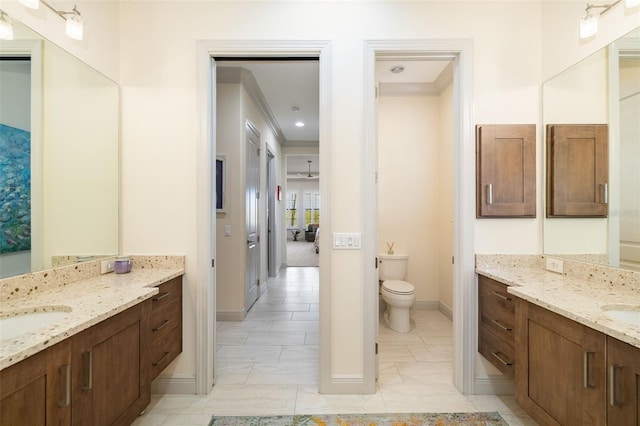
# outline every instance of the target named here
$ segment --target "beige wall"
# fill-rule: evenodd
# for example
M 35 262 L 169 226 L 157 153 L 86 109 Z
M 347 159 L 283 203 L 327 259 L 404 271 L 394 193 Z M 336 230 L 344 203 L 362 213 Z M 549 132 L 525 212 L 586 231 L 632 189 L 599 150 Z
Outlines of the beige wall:
M 394 253 L 409 254 L 408 270 L 406 279 L 416 287 L 416 302 L 429 302 L 438 301 L 441 282 L 439 266 L 443 259 L 451 259 L 453 253 L 442 250 L 440 238 L 441 209 L 446 208 L 440 204 L 440 183 L 445 175 L 453 176 L 452 163 L 441 164 L 440 152 L 446 142 L 442 140 L 441 117 L 441 105 L 440 96 L 380 96 L 378 106 L 378 253 L 387 253 L 387 244 L 393 244 Z

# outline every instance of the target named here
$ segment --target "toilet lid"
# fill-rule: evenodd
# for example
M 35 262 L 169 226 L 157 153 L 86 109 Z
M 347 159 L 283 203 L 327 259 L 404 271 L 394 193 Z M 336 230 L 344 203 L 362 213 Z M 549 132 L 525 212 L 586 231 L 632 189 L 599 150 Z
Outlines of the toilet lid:
M 391 293 L 398 294 L 412 294 L 415 290 L 414 286 L 410 283 L 405 281 L 399 280 L 387 280 L 383 282 L 383 288 Z

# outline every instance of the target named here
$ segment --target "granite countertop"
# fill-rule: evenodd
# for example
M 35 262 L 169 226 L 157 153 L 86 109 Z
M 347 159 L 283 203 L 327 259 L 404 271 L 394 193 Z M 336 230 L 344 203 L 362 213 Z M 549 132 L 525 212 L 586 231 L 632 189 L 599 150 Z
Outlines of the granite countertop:
M 0 316 L 5 317 L 27 312 L 34 312 L 52 310 L 61 310 L 68 311 L 68 315 L 58 322 L 35 331 L 11 338 L 0 340 L 0 370 L 14 364 L 137 304 L 158 293 L 157 285 L 184 274 L 184 269 L 179 268 L 165 269 L 160 268 L 140 269 L 134 268 L 130 273 L 124 274 L 111 273 L 92 277 L 57 287 L 32 293 L 22 297 L 3 301 L 0 307 Z
M 538 268 L 489 268 L 477 267 L 475 272 L 510 286 L 506 290 L 511 294 L 622 341 L 640 348 L 640 328 L 630 323 L 615 319 L 606 314 L 604 309 L 623 308 L 629 310 L 640 310 L 640 289 L 632 285 L 593 282 L 584 279 L 576 278 Z

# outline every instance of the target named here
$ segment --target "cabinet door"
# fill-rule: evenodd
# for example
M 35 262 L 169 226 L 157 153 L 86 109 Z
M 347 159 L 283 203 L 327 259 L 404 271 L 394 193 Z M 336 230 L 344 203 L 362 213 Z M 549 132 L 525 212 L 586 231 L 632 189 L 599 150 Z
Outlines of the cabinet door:
M 547 125 L 547 217 L 606 217 L 608 210 L 608 125 Z
M 542 424 L 571 426 L 572 425 L 604 425 L 606 421 L 606 411 L 605 336 L 601 333 L 537 306 L 518 299 L 516 305 L 516 400 L 537 421 Z
M 536 155 L 535 151 L 536 145 L 535 125 L 479 125 L 476 130 L 476 137 L 477 187 L 476 191 L 477 217 L 536 217 Z
M 150 310 L 149 300 L 133 307 L 86 330 L 74 338 L 72 352 L 74 370 L 73 379 L 72 420 L 74 425 L 129 425 L 149 403 L 150 397 L 149 373 L 146 360 L 146 349 L 149 345 L 148 328 L 148 318 Z
M 609 425 L 633 425 L 640 426 L 640 349 L 608 336 L 607 340 L 608 374 L 608 398 L 607 416 Z
M 68 341 L 63 341 L 0 372 L 0 424 L 4 426 L 41 425 L 69 425 L 71 417 L 70 408 L 70 346 Z

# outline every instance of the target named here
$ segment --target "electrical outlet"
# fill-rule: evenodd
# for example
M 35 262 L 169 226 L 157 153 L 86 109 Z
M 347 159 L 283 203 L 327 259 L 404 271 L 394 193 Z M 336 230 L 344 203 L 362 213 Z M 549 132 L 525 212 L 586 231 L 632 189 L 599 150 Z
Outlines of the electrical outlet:
M 553 272 L 560 273 L 562 274 L 564 271 L 564 265 L 562 260 L 547 257 L 546 260 L 546 269 Z
M 101 269 L 100 274 L 104 274 L 115 271 L 114 270 L 114 259 L 109 259 L 111 260 L 102 260 L 101 263 Z

